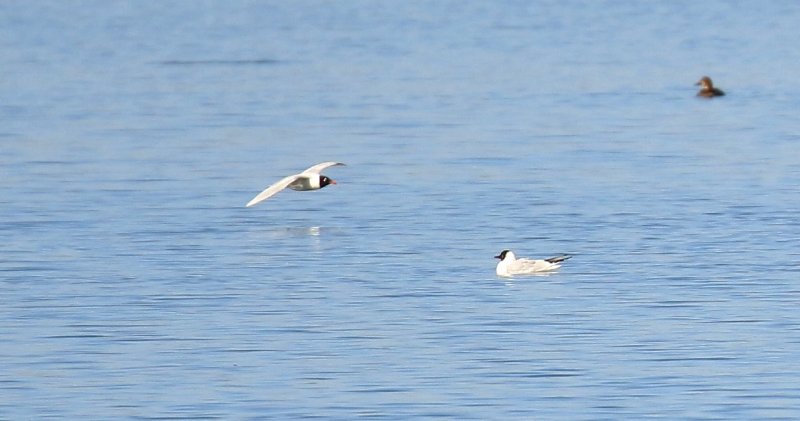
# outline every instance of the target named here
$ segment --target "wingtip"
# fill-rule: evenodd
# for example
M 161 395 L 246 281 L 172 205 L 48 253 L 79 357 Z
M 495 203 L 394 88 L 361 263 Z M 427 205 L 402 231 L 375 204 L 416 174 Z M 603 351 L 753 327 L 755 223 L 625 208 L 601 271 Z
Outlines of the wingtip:
M 553 263 L 559 263 L 567 260 L 573 257 L 573 256 L 568 254 L 564 254 L 562 255 L 556 256 L 548 259 L 544 259 L 548 262 Z

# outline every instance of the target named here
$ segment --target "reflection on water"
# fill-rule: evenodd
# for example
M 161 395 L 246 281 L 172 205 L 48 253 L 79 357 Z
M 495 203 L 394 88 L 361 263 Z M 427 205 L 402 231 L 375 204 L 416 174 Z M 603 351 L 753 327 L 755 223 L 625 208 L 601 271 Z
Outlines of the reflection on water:
M 310 236 L 315 237 L 320 236 L 323 232 L 333 234 L 340 233 L 344 230 L 340 228 L 315 226 L 305 227 L 287 227 L 283 226 L 281 227 L 260 227 L 257 231 L 268 233 L 274 237 L 303 237 Z

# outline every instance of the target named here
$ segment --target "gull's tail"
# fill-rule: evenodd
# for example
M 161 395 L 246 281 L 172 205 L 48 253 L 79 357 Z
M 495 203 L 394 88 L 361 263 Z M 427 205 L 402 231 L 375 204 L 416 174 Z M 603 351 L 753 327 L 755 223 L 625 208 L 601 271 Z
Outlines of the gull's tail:
M 569 255 L 565 255 L 567 254 L 553 257 L 544 260 L 547 262 L 555 264 L 555 263 L 559 263 L 571 258 L 573 256 Z

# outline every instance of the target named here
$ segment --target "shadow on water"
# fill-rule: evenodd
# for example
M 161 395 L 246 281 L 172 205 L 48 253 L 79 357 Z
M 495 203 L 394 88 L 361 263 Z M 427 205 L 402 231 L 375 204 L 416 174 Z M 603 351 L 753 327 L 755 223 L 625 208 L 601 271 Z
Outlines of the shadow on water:
M 258 59 L 198 59 L 194 60 L 190 59 L 182 60 L 178 59 L 158 61 L 157 64 L 168 66 L 253 66 L 276 65 L 282 63 L 280 60 L 264 58 Z

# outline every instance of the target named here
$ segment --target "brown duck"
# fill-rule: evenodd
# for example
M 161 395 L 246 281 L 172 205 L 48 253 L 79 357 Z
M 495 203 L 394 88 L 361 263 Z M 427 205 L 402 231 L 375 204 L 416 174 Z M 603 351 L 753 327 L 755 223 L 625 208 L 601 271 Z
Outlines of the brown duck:
M 703 76 L 695 85 L 701 86 L 701 89 L 698 91 L 697 96 L 711 98 L 711 97 L 724 96 L 725 94 L 723 91 L 713 86 L 712 80 L 707 76 Z

